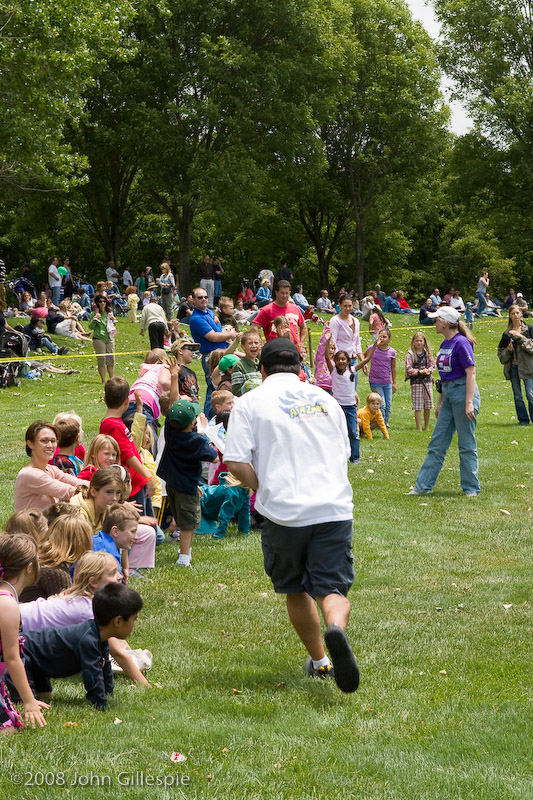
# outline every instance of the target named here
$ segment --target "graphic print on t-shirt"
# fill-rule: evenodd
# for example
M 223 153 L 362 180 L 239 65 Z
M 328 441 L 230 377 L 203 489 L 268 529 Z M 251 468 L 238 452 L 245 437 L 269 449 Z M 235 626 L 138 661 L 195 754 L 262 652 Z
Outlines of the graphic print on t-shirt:
M 303 392 L 297 391 L 286 391 L 279 399 L 279 403 L 280 409 L 292 419 L 297 419 L 301 421 L 306 418 L 315 417 L 318 415 L 328 416 L 328 410 L 325 404 L 321 400 L 319 396 L 310 396 Z
M 453 348 L 450 347 L 445 349 L 441 348 L 437 354 L 437 365 L 439 373 L 448 373 L 452 371 L 453 367 L 452 360 Z

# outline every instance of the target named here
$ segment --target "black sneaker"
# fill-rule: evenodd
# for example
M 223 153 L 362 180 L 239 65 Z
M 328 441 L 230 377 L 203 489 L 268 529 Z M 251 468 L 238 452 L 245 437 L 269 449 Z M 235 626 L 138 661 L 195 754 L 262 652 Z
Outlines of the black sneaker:
M 334 677 L 338 686 L 343 692 L 350 693 L 357 690 L 359 683 L 359 670 L 345 631 L 340 626 L 333 624 L 328 627 L 325 632 L 325 642 L 330 654 L 334 670 Z
M 305 671 L 310 677 L 322 679 L 330 678 L 334 678 L 334 671 L 333 667 L 331 663 L 325 666 L 321 666 L 316 668 L 313 665 L 313 661 L 311 657 L 308 657 L 305 663 L 304 668 Z
M 60 355 L 66 355 L 70 350 L 70 348 L 64 346 L 59 348 L 58 353 Z

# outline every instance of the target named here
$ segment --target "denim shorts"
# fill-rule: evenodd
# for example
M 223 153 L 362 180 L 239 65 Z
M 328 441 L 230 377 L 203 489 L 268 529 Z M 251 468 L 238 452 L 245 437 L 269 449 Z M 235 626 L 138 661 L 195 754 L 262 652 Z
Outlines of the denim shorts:
M 276 592 L 284 594 L 294 594 L 305 592 L 314 598 L 335 594 L 346 596 L 354 580 L 353 556 L 351 550 L 353 520 L 334 521 L 301 527 L 286 527 L 265 519 L 261 536 L 265 571 L 270 577 Z

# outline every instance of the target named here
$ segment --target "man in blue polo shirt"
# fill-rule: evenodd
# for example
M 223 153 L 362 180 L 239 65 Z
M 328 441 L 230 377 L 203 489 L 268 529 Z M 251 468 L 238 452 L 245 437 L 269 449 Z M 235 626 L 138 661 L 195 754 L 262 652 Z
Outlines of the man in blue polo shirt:
M 210 399 L 212 391 L 212 385 L 209 379 L 209 358 L 211 353 L 218 348 L 226 349 L 229 342 L 236 338 L 237 334 L 234 328 L 222 332 L 222 326 L 215 318 L 214 312 L 208 308 L 208 296 L 206 290 L 200 287 L 193 290 L 192 295 L 194 309 L 189 319 L 189 324 L 192 337 L 200 346 L 200 351 L 202 358 L 202 366 L 206 381 L 207 389 L 204 407 L 204 412 L 208 417 L 211 404 Z

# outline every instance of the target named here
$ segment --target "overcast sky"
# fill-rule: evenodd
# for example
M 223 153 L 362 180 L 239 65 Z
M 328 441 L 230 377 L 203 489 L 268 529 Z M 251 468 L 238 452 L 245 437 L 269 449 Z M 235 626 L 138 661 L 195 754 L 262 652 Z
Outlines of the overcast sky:
M 430 2 L 426 4 L 423 0 L 406 0 L 411 10 L 413 17 L 421 21 L 432 37 L 436 39 L 439 33 L 439 25 L 435 18 L 432 5 Z M 465 133 L 471 126 L 471 122 L 467 115 L 465 110 L 459 102 L 449 103 L 451 111 L 451 127 L 454 133 L 461 135 Z M 450 85 L 448 81 L 444 81 L 443 85 L 444 91 Z

